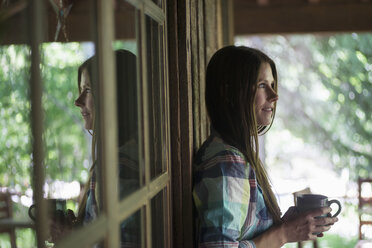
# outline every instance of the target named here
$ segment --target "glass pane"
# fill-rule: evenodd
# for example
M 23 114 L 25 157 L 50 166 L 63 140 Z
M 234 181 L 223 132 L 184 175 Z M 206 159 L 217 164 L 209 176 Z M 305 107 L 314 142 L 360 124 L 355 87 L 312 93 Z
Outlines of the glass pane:
M 44 188 L 46 197 L 50 203 L 51 212 L 58 209 L 64 212 L 50 217 L 60 219 L 65 223 L 65 219 L 77 217 L 77 227 L 94 220 L 98 213 L 96 195 L 97 169 L 95 165 L 96 157 L 95 152 L 97 127 L 94 116 L 98 116 L 95 103 L 97 94 L 95 90 L 95 64 L 90 57 L 94 55 L 94 45 L 90 43 L 79 43 L 75 42 L 65 43 L 54 43 L 43 43 L 44 58 L 42 74 L 44 85 L 43 105 L 45 112 L 44 136 L 45 148 L 45 163 L 46 175 Z M 68 213 L 68 209 L 74 211 Z
M 26 45 L 1 45 L 0 50 L 0 156 L 0 219 L 10 219 L 10 224 L 20 222 L 31 227 L 33 223 L 28 216 L 28 208 L 32 203 L 32 188 L 31 190 L 32 177 L 30 169 L 32 162 L 32 146 L 30 117 L 30 101 L 28 96 L 30 92 L 29 84 L 30 76 L 30 48 Z M 15 233 L 15 240 L 19 247 L 30 245 L 36 246 L 35 239 L 36 239 L 35 232 L 31 229 L 23 229 Z M 9 233 L 4 232 L 0 238 L 0 247 L 6 246 L 11 241 Z
M 121 247 L 136 248 L 142 247 L 141 242 L 141 234 L 142 236 L 141 227 L 141 210 L 138 210 L 138 211 L 125 220 L 120 224 L 120 227 Z
M 98 100 L 97 81 L 98 83 L 97 64 L 95 55 L 94 32 L 93 27 L 90 23 L 94 16 L 93 10 L 92 1 L 88 1 L 84 4 L 74 4 L 73 8 L 69 1 L 47 1 L 46 5 L 48 20 L 47 26 L 48 39 L 41 47 L 43 55 L 41 68 L 43 84 L 43 94 L 42 101 L 44 113 L 44 131 L 43 135 L 45 146 L 45 183 L 44 190 L 48 205 L 49 217 L 52 221 L 50 226 L 50 239 L 51 243 L 57 243 L 71 233 L 73 229 L 80 228 L 94 220 L 99 214 L 99 207 L 98 188 L 101 184 L 98 179 L 97 164 L 98 152 L 96 152 L 99 114 L 97 106 Z M 57 16 L 57 10 L 65 12 L 64 17 Z
M 0 39 L 0 220 L 8 219 L 10 225 L 19 222 L 25 225 L 31 227 L 33 223 L 28 216 L 28 208 L 32 203 L 32 192 L 31 187 L 32 181 L 32 177 L 30 169 L 32 162 L 32 144 L 30 118 L 31 104 L 29 98 L 30 90 L 29 86 L 30 74 L 30 47 L 26 44 L 28 31 L 27 20 L 28 12 L 13 1 L 2 1 L 0 8 L 1 16 Z M 11 247 L 10 244 L 15 242 L 18 247 L 36 246 L 36 235 L 33 229 L 27 228 L 15 231 L 15 236 L 10 236 L 10 232 L 2 232 L 0 239 L 0 247 Z
M 89 0 L 83 5 L 75 3 L 74 8 L 66 1 L 46 1 L 46 16 L 44 24 L 46 36 L 45 41 L 40 47 L 41 63 L 40 67 L 43 86 L 42 104 L 43 120 L 44 164 L 45 172 L 44 195 L 48 203 L 48 218 L 60 224 L 63 235 L 58 235 L 51 229 L 50 237 L 55 237 L 50 241 L 54 242 L 71 232 L 72 221 L 76 227 L 82 227 L 83 221 L 82 213 L 85 213 L 85 200 L 87 195 L 85 190 L 81 190 L 85 184 L 89 184 L 93 160 L 91 159 L 92 141 L 91 134 L 86 130 L 94 128 L 86 126 L 88 119 L 93 120 L 91 109 L 87 109 L 85 103 L 74 103 L 77 98 L 89 95 L 84 89 L 78 87 L 78 67 L 88 58 L 94 54 L 94 43 L 78 41 L 92 41 L 93 33 L 88 23 L 93 19 L 93 13 L 86 11 L 83 16 L 81 10 L 89 9 Z M 33 223 L 35 210 L 37 206 L 33 201 L 33 190 L 31 185 L 32 163 L 32 141 L 29 116 L 30 112 L 29 90 L 30 49 L 25 45 L 31 37 L 26 37 L 28 24 L 28 8 L 21 3 L 16 4 L 11 1 L 5 1 L 2 5 L 9 13 L 2 24 L 6 31 L 6 36 L 2 36 L 4 29 L 0 30 L 1 41 L 9 45 L 0 47 L 1 60 L 0 74 L 1 80 L 0 89 L 1 123 L 0 129 L 2 133 L 1 138 L 7 149 L 0 149 L 7 152 L 0 155 L 0 170 L 7 170 L 0 174 L 0 184 L 6 186 L 6 190 L 12 191 L 13 218 Z M 18 247 L 29 247 L 31 242 L 20 240 Z M 58 16 L 58 10 L 64 10 L 65 16 Z M 33 232 L 24 235 L 30 241 Z M 89 75 L 92 82 L 94 75 Z
M 152 247 L 157 248 L 164 248 L 166 243 L 165 241 L 167 237 L 166 232 L 167 234 L 166 228 L 167 230 L 166 222 L 167 224 L 165 212 L 166 213 L 167 212 L 166 203 L 166 189 L 165 189 L 160 192 L 151 200 L 152 214 Z
M 139 64 L 138 57 L 138 43 L 136 35 L 136 9 L 129 4 L 123 1 L 118 1 L 117 3 L 120 10 L 115 12 L 116 28 L 116 39 L 114 43 L 116 61 L 117 99 L 118 138 L 119 152 L 119 193 L 121 199 L 134 191 L 140 187 L 139 145 L 138 110 L 139 112 L 138 102 L 137 65 Z
M 164 136 L 166 132 L 167 125 L 164 113 L 165 99 L 164 93 L 165 87 L 163 74 L 164 66 L 162 59 L 163 52 L 162 49 L 162 36 L 160 32 L 160 25 L 150 17 L 146 16 L 146 30 L 147 40 L 146 38 L 147 54 L 146 58 L 147 64 L 147 74 L 148 96 L 149 120 L 149 128 L 150 126 L 149 134 L 151 173 L 151 178 L 153 178 L 164 172 L 165 164 L 165 156 L 166 149 Z

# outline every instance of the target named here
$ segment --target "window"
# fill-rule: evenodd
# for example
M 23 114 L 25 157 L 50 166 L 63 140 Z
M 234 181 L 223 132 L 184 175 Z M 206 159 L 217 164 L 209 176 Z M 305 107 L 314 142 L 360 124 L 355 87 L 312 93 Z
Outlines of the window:
M 55 247 L 90 247 L 95 244 L 102 244 L 106 247 L 120 247 L 120 243 L 135 247 L 171 247 L 170 190 L 170 142 L 167 58 L 166 15 L 166 0 L 157 1 L 141 0 L 115 1 L 115 6 L 110 5 L 113 1 L 86 1 L 71 1 L 72 5 L 50 1 L 34 1 L 30 3 L 31 14 L 27 20 L 31 25 L 30 59 L 31 63 L 30 92 L 33 170 L 34 182 L 33 189 L 37 215 L 36 230 L 39 248 L 44 246 L 48 230 L 44 187 L 46 179 L 53 180 L 46 168 L 46 161 L 64 157 L 48 155 L 49 147 L 44 145 L 47 138 L 60 139 L 61 135 L 47 134 L 43 128 L 45 122 L 43 115 L 45 111 L 44 104 L 49 94 L 45 82 L 49 80 L 43 76 L 43 68 L 49 65 L 47 56 L 54 56 L 43 47 L 45 34 L 48 34 L 47 41 L 89 41 L 78 47 L 77 52 L 89 50 L 95 56 L 91 63 L 90 76 L 94 106 L 93 134 L 92 159 L 87 165 L 95 164 L 90 174 L 97 180 L 94 196 L 97 196 L 99 212 L 97 218 L 72 232 L 57 243 Z M 72 98 L 76 100 L 77 88 L 75 83 Z M 52 16 L 48 22 L 43 22 L 47 16 Z M 61 14 L 55 19 L 54 11 Z M 86 90 L 80 86 L 80 92 Z M 68 174 L 75 173 L 69 169 Z M 71 22 L 77 25 L 72 27 Z

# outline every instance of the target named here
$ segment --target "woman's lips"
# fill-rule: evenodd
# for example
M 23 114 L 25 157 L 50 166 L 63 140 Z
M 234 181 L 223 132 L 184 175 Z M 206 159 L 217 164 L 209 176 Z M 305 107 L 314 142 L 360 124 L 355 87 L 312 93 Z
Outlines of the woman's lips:
M 90 114 L 87 112 L 83 112 L 81 113 L 84 118 L 87 118 Z
M 271 108 L 263 108 L 262 110 L 265 112 L 272 112 L 273 110 L 273 108 L 269 107 Z

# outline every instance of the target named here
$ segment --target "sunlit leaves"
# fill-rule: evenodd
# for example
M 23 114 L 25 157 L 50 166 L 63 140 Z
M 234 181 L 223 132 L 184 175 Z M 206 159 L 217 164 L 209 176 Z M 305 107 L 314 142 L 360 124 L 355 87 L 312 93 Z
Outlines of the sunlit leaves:
M 324 75 L 329 78 L 332 78 L 333 74 L 332 76 L 332 71 L 328 66 L 327 64 L 320 64 L 319 67 L 319 71 Z
M 372 174 L 372 34 L 353 34 L 321 35 L 296 35 L 264 37 L 254 37 L 248 44 L 263 50 L 273 58 L 277 65 L 279 76 L 279 98 L 275 123 L 273 129 L 290 130 L 292 134 L 315 146 L 330 158 L 337 169 L 350 168 L 350 175 L 355 178 Z
M 367 59 L 365 55 L 359 51 L 356 51 L 356 56 L 358 59 L 362 64 L 366 64 L 368 63 Z
M 29 78 L 29 65 L 28 61 L 29 49 L 25 46 L 8 46 L 0 48 L 0 134 L 0 184 L 3 185 L 21 186 L 26 187 L 30 185 L 30 177 L 28 177 L 28 170 L 31 159 L 30 154 L 31 154 L 29 133 L 30 133 L 30 127 L 28 123 L 29 117 L 30 105 L 28 99 L 28 84 L 25 80 Z
M 87 158 L 88 143 L 85 139 L 84 130 L 82 127 L 82 121 L 79 110 L 74 104 L 74 100 L 77 96 L 78 92 L 77 87 L 77 67 L 84 61 L 85 57 L 82 46 L 77 43 L 68 43 L 66 44 L 54 43 L 43 45 L 43 63 L 42 74 L 44 81 L 44 91 L 43 104 L 45 111 L 45 127 L 44 136 L 47 153 L 45 157 L 46 173 L 47 180 L 59 180 L 70 181 L 75 180 L 82 181 L 79 175 L 73 172 L 83 170 L 83 160 Z M 81 152 L 76 152 L 79 148 Z
M 73 103 L 77 95 L 77 68 L 86 58 L 83 51 L 84 47 L 77 43 L 51 43 L 42 45 L 42 75 L 44 88 L 43 92 L 44 124 L 45 159 L 46 175 L 47 181 L 58 179 L 68 181 L 76 180 L 83 181 L 87 177 L 80 172 L 84 169 L 84 161 L 88 159 L 88 151 L 89 147 L 83 127 L 81 117 L 78 110 Z M 30 119 L 29 83 L 30 73 L 30 49 L 24 45 L 0 46 L 0 181 L 0 185 L 13 187 L 22 190 L 29 188 L 31 183 L 30 170 L 32 163 L 31 149 L 32 145 Z
M 372 90 L 372 78 L 368 73 L 372 59 L 372 34 L 352 34 L 336 35 L 320 39 L 315 48 L 323 55 L 324 59 L 318 66 L 319 72 L 323 74 L 322 83 L 327 87 L 332 90 L 331 99 L 339 103 L 339 109 L 334 117 L 340 120 L 331 130 L 338 139 L 333 141 L 333 151 L 338 153 L 340 158 L 337 164 L 348 167 L 353 167 L 352 176 L 365 175 L 367 171 L 372 172 L 372 155 L 371 151 L 372 129 L 370 121 L 372 109 L 372 102 L 370 98 Z M 334 79 L 330 77 L 329 71 L 332 71 Z

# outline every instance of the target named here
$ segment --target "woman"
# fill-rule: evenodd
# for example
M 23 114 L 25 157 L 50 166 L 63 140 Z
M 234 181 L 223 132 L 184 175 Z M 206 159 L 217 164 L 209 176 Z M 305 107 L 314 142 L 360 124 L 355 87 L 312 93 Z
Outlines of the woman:
M 212 133 L 199 150 L 195 158 L 195 167 L 193 196 L 198 216 L 197 240 L 199 247 L 244 247 L 271 248 L 280 247 L 286 243 L 312 239 L 323 236 L 322 232 L 329 230 L 331 225 L 336 222 L 338 218 L 314 218 L 321 215 L 328 215 L 332 209 L 326 207 L 302 214 L 297 214 L 294 207 L 290 208 L 282 218 L 280 210 L 264 167 L 258 156 L 258 135 L 264 134 L 272 124 L 278 99 L 277 88 L 277 72 L 274 62 L 266 55 L 255 48 L 228 46 L 217 51 L 213 56 L 208 64 L 206 76 L 206 104 L 212 127 Z M 312 233 L 320 233 L 318 236 Z
M 136 78 L 136 56 L 130 52 L 125 50 L 115 50 L 116 64 L 116 77 L 118 130 L 119 160 L 119 192 L 121 198 L 129 194 L 139 187 L 138 161 L 137 124 L 137 101 Z M 90 132 L 93 137 L 92 142 L 92 158 L 93 164 L 90 170 L 90 177 L 85 187 L 85 191 L 79 206 L 78 214 L 76 218 L 72 211 L 68 210 L 64 219 L 60 219 L 52 223 L 51 228 L 51 232 L 53 241 L 57 241 L 66 234 L 74 227 L 81 226 L 93 221 L 97 216 L 99 212 L 99 198 L 97 194 L 96 177 L 97 173 L 96 158 L 96 148 L 98 115 L 95 110 L 96 95 L 93 89 L 99 88 L 93 86 L 96 82 L 97 75 L 94 75 L 95 69 L 97 65 L 96 57 L 93 56 L 82 64 L 78 70 L 78 84 L 79 96 L 75 101 L 75 105 L 80 108 L 84 123 L 84 127 Z M 126 221 L 121 224 L 122 246 L 125 242 L 136 244 L 139 238 L 137 232 L 139 219 L 135 216 Z
M 123 151 L 119 157 L 119 161 L 126 155 L 133 158 L 131 160 L 136 160 L 135 156 L 137 153 L 137 123 L 137 116 L 136 65 L 136 56 L 130 52 L 125 50 L 118 50 L 115 52 L 117 71 L 117 82 L 116 86 L 117 94 L 117 107 L 118 129 L 118 140 L 119 150 Z M 83 63 L 78 70 L 78 83 L 79 95 L 74 104 L 79 107 L 84 120 L 86 130 L 93 130 L 92 134 L 93 138 L 92 145 L 92 160 L 96 161 L 95 151 L 96 147 L 97 122 L 98 122 L 94 109 L 94 95 L 92 90 L 93 74 L 96 64 L 96 57 L 92 57 Z M 86 196 L 80 204 L 78 218 L 79 222 L 88 223 L 97 216 L 97 197 L 92 192 L 96 192 L 95 187 L 96 178 L 95 167 L 95 163 L 92 164 L 91 171 L 90 187 L 87 191 Z M 134 167 L 132 171 L 128 172 L 128 167 L 122 166 L 118 167 L 122 175 L 123 169 L 131 175 L 124 175 L 128 180 L 132 178 L 137 171 Z M 120 193 L 121 197 L 134 189 L 122 188 L 121 186 Z M 129 148 L 127 144 L 133 144 L 130 154 L 126 154 Z

